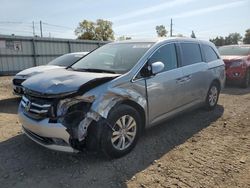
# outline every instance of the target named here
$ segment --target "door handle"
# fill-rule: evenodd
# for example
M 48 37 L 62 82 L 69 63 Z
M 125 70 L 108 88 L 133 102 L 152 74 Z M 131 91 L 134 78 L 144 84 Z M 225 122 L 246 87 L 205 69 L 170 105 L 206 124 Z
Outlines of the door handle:
M 189 75 L 185 77 L 185 81 L 187 82 L 191 80 L 192 76 L 193 75 Z
M 180 84 L 184 83 L 185 82 L 184 78 L 186 77 L 184 77 L 176 79 L 176 82 Z
M 177 83 L 183 84 L 181 83 L 189 82 L 191 80 L 192 76 L 193 75 L 189 75 L 187 76 L 186 76 L 176 79 Z

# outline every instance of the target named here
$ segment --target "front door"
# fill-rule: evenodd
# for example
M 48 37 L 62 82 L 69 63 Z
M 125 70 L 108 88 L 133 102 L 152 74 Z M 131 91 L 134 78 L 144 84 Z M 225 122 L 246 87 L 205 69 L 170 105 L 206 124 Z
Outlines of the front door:
M 177 56 L 176 51 L 176 47 L 174 43 L 170 43 L 172 44 L 167 44 L 161 47 L 157 50 L 155 52 L 148 61 L 148 65 L 158 61 L 162 62 L 165 66 L 164 70 L 157 74 L 146 79 L 147 90 L 149 115 L 149 124 L 155 123 L 167 117 L 170 112 L 173 111 L 182 105 L 182 98 L 184 93 L 179 92 L 182 90 L 183 84 L 181 83 L 181 79 L 183 76 L 182 70 L 178 66 Z

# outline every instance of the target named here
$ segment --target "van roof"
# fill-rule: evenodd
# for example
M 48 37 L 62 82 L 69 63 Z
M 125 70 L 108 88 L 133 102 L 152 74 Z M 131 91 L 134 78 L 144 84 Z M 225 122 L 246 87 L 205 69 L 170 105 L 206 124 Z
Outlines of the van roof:
M 191 38 L 185 37 L 161 37 L 157 38 L 150 38 L 134 39 L 122 41 L 117 41 L 113 43 L 133 43 L 146 42 L 151 43 L 149 42 L 155 43 L 167 41 L 171 42 L 171 41 L 188 42 L 196 42 L 208 44 L 211 44 L 211 42 L 203 40 Z

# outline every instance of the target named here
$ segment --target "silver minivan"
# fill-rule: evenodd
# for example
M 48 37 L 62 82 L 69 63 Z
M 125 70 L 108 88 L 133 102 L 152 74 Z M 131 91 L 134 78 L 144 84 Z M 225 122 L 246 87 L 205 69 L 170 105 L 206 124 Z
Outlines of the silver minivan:
M 31 139 L 41 145 L 54 150 L 70 152 L 81 151 L 85 148 L 104 152 L 108 156 L 114 158 L 123 156 L 134 148 L 144 128 L 158 124 L 163 121 L 193 107 L 203 106 L 210 111 L 216 107 L 220 91 L 224 85 L 225 79 L 225 68 L 216 48 L 212 43 L 195 39 L 177 38 L 169 38 L 167 39 L 143 40 L 134 40 L 110 43 L 103 46 L 90 53 L 78 62 L 67 69 L 60 69 L 48 71 L 34 76 L 23 82 L 24 92 L 19 108 L 19 119 L 22 124 L 24 133 Z

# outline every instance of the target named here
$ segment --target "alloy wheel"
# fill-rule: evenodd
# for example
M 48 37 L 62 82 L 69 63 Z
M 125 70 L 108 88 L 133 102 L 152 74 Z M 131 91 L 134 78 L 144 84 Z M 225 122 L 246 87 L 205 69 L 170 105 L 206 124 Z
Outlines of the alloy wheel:
M 216 104 L 218 97 L 218 90 L 216 86 L 212 86 L 210 89 L 208 99 L 210 107 L 211 106 L 217 105 Z
M 112 136 L 111 138 L 111 142 L 114 148 L 115 148 L 118 150 L 124 150 L 130 146 L 133 142 L 136 136 L 137 126 L 135 119 L 132 116 L 128 115 L 124 115 L 117 120 L 113 128 Z

